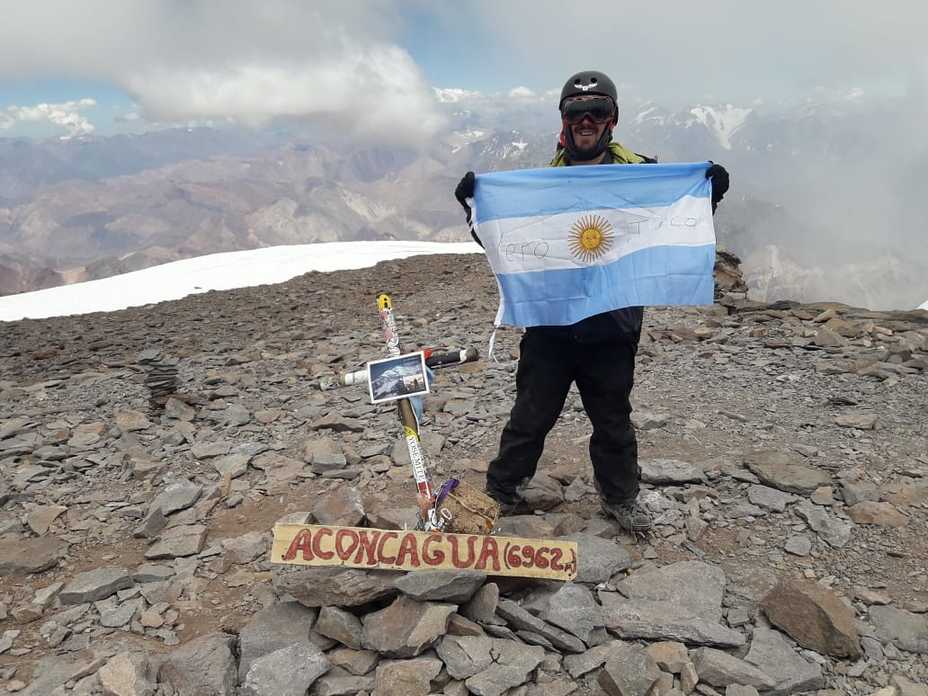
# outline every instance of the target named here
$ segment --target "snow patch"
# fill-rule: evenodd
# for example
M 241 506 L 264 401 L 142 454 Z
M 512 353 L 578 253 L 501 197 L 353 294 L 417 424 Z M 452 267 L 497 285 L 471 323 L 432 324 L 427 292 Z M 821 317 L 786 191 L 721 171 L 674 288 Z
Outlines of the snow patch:
M 923 304 L 918 307 L 918 309 L 921 309 L 928 310 L 928 300 L 926 300 Z
M 477 140 L 485 136 L 487 132 L 482 130 L 476 129 L 470 129 L 463 131 L 456 131 L 455 134 L 463 138 L 468 140 L 473 141 Z
M 443 243 L 412 241 L 366 241 L 277 246 L 251 250 L 212 254 L 173 262 L 107 278 L 26 293 L 0 297 L 0 321 L 14 321 L 26 318 L 43 318 L 116 310 L 179 299 L 192 294 L 283 282 L 311 271 L 335 271 L 370 267 L 381 261 L 431 254 L 447 254 L 482 253 L 480 247 L 474 243 Z
M 741 127 L 753 109 L 737 107 L 729 104 L 718 109 L 708 106 L 698 106 L 691 108 L 690 112 L 696 119 L 700 123 L 712 132 L 723 147 L 728 150 L 732 149 L 731 138 Z
M 451 135 L 450 141 L 451 151 L 452 155 L 464 147 L 473 143 L 477 142 L 487 136 L 488 132 L 480 129 L 468 129 L 466 130 L 454 131 Z
M 663 125 L 665 121 L 664 117 L 659 115 L 651 116 L 651 114 L 659 109 L 655 106 L 651 106 L 638 114 L 635 118 L 634 122 L 638 125 L 642 124 L 647 120 L 656 121 L 658 124 Z

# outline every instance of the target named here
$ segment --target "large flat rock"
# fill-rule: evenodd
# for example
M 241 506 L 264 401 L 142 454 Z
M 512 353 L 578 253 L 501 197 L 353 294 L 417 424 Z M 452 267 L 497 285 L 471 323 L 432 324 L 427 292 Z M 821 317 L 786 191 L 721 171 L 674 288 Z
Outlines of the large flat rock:
M 302 604 L 309 607 L 336 606 L 358 606 L 397 594 L 395 580 L 402 574 L 397 572 L 333 567 L 305 567 L 276 565 L 273 570 L 273 583 L 279 594 L 289 594 Z
M 486 583 L 475 593 L 471 600 L 461 607 L 460 613 L 465 617 L 478 623 L 496 623 L 498 620 L 496 616 L 496 611 L 500 595 L 499 588 L 496 583 Z
M 131 572 L 125 568 L 115 567 L 101 567 L 82 573 L 74 577 L 60 592 L 59 599 L 64 604 L 78 604 L 105 599 L 120 590 L 131 587 L 134 583 Z
M 814 505 L 808 501 L 804 500 L 798 504 L 794 506 L 794 511 L 800 518 L 804 519 L 813 530 L 827 543 L 834 548 L 843 548 L 850 540 L 853 524 L 840 519 L 822 507 Z
M 382 610 L 365 615 L 363 619 L 362 644 L 365 649 L 373 650 L 385 656 L 398 658 L 415 657 L 433 645 L 446 633 L 451 615 L 456 611 L 457 605 L 427 602 L 417 602 L 405 596 L 400 596 L 389 606 Z
M 626 644 L 622 641 L 616 640 L 611 640 L 593 647 L 581 654 L 563 656 L 562 667 L 575 679 L 602 666 L 620 648 Z
M 21 691 L 17 692 L 17 696 L 45 696 L 65 694 L 64 686 L 67 682 L 74 681 L 94 672 L 105 664 L 106 659 L 94 656 L 69 659 L 60 655 L 51 655 L 38 660 L 32 671 L 33 679 L 27 687 Z
M 536 634 L 544 638 L 559 650 L 572 653 L 581 653 L 585 651 L 586 647 L 582 641 L 572 634 L 533 615 L 513 601 L 506 599 L 500 599 L 497 609 L 497 614 L 505 620 L 513 629 L 525 631 Z
M 267 654 L 254 661 L 249 668 L 240 691 L 241 696 L 304 696 L 315 681 L 330 669 L 331 665 L 323 652 L 314 646 L 303 643 L 296 643 Z
M 889 606 L 872 606 L 869 611 L 871 620 L 875 627 L 879 638 L 885 642 L 891 643 L 899 649 L 914 653 L 928 654 L 928 615 L 916 614 Z
M 38 573 L 55 567 L 66 552 L 67 546 L 63 541 L 50 537 L 18 539 L 0 541 L 0 576 L 12 575 L 17 576 Z
M 202 487 L 187 479 L 180 479 L 169 484 L 151 503 L 149 507 L 150 510 L 159 509 L 166 515 L 189 508 L 198 500 L 202 492 Z
M 748 490 L 748 499 L 751 503 L 769 511 L 778 512 L 784 512 L 788 505 L 798 500 L 795 495 L 778 490 L 769 486 L 757 485 L 752 485 Z
M 136 696 L 142 696 L 155 693 L 156 687 L 152 680 L 151 667 L 150 663 L 146 656 L 137 653 L 123 652 L 112 657 L 97 673 L 101 685 L 105 694 L 114 694 Z
M 578 568 L 575 582 L 597 584 L 607 581 L 617 573 L 630 567 L 632 563 L 631 557 L 624 547 L 610 539 L 605 539 L 588 533 L 577 533 L 563 538 L 578 542 Z
M 604 617 L 607 629 L 621 638 L 627 640 L 637 639 L 678 641 L 690 645 L 706 645 L 720 647 L 739 647 L 747 642 L 744 635 L 717 622 L 683 612 L 671 612 L 662 603 L 645 600 L 616 600 L 603 600 Z
M 749 651 L 745 657 L 746 661 L 755 665 L 776 681 L 774 687 L 764 693 L 768 696 L 788 696 L 792 693 L 814 691 L 825 687 L 825 683 L 821 666 L 816 663 L 811 663 L 798 654 L 790 645 L 784 636 L 777 631 L 763 626 L 756 626 L 753 633 Z
M 745 644 L 745 637 L 739 632 L 721 625 L 721 603 L 726 581 L 725 574 L 720 568 L 698 561 L 682 561 L 677 563 L 647 572 L 634 574 L 617 585 L 619 592 L 599 592 L 599 598 L 603 608 L 603 621 L 608 630 L 625 639 L 670 640 L 695 645 L 707 645 L 723 647 L 736 647 Z
M 314 629 L 318 633 L 338 642 L 343 645 L 357 650 L 361 649 L 362 628 L 361 621 L 353 614 L 338 607 L 328 606 L 321 608 Z
M 494 663 L 478 674 L 467 679 L 465 683 L 468 690 L 477 696 L 499 696 L 527 681 L 532 673 L 541 663 L 546 655 L 543 647 L 531 646 L 510 640 L 494 639 L 491 654 L 494 659 Z
M 167 529 L 155 543 L 146 550 L 145 558 L 150 560 L 180 558 L 198 554 L 203 548 L 207 534 L 207 529 L 204 525 L 193 524 L 191 525 L 181 525 Z
M 822 486 L 830 485 L 831 479 L 830 474 L 805 464 L 798 460 L 801 455 L 776 451 L 757 451 L 746 455 L 744 459 L 745 466 L 760 479 L 762 483 L 786 492 L 804 495 L 809 495 Z
M 861 653 L 854 610 L 845 604 L 833 591 L 816 583 L 787 578 L 780 581 L 763 600 L 761 605 L 770 622 L 782 630 L 804 647 L 817 652 L 841 658 L 859 658 Z
M 581 640 L 585 643 L 589 643 L 591 633 L 595 628 L 603 625 L 602 612 L 590 589 L 583 585 L 572 583 L 564 583 L 549 599 L 546 607 L 539 616 L 544 620 L 567 631 Z
M 181 693 L 199 696 L 234 696 L 237 682 L 237 673 L 233 649 L 235 637 L 224 633 L 213 633 L 195 639 L 181 646 L 166 656 L 158 672 L 159 682 L 165 682 Z
M 660 676 L 662 672 L 654 661 L 642 646 L 631 644 L 616 647 L 604 666 L 598 678 L 598 683 L 608 696 L 628 696 L 652 693 L 651 689 Z
M 727 687 L 731 685 L 738 685 L 751 686 L 761 690 L 769 689 L 776 685 L 776 680 L 756 666 L 721 650 L 703 647 L 693 653 L 693 663 L 701 681 L 716 687 Z
M 415 572 L 408 573 L 396 579 L 395 585 L 402 593 L 414 599 L 422 601 L 444 601 L 457 604 L 468 602 L 485 581 L 487 576 L 485 572 L 470 570 L 456 570 L 452 569 Z
M 437 647 L 437 653 L 444 663 L 449 674 L 454 679 L 463 680 L 480 673 L 494 662 L 491 653 L 493 645 L 493 639 L 488 636 L 456 636 L 448 635 L 443 638 Z
M 644 459 L 639 461 L 641 480 L 644 482 L 659 485 L 675 485 L 700 482 L 704 479 L 704 471 L 702 466 L 684 461 L 672 459 Z
M 442 662 L 436 657 L 422 657 L 405 660 L 389 660 L 379 663 L 375 675 L 374 693 L 378 696 L 426 696 L 432 692 L 430 684 L 439 674 L 442 668 Z
M 274 604 L 256 613 L 239 632 L 239 670 L 240 680 L 244 679 L 252 663 L 261 657 L 280 649 L 297 644 L 311 645 L 310 632 L 313 628 L 317 615 L 316 609 L 306 607 L 295 601 L 288 601 Z
M 355 487 L 342 487 L 334 490 L 322 496 L 316 501 L 312 511 L 315 518 L 319 524 L 342 526 L 359 526 L 365 521 L 365 512 L 360 493 Z
M 727 578 L 722 568 L 699 561 L 681 561 L 652 571 L 635 573 L 618 584 L 617 588 L 621 594 L 630 599 L 634 599 L 665 602 L 669 607 L 678 609 L 682 612 L 718 621 L 721 617 L 721 605 Z

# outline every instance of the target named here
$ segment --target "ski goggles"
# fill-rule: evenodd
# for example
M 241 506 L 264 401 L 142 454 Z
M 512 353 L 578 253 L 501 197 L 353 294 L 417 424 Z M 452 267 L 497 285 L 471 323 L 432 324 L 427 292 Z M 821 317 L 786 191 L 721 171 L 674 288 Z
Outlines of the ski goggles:
M 597 98 L 577 99 L 566 101 L 562 107 L 561 112 L 564 122 L 570 125 L 580 124 L 587 115 L 595 123 L 605 123 L 614 119 L 615 111 L 612 100 L 607 97 L 595 97 Z

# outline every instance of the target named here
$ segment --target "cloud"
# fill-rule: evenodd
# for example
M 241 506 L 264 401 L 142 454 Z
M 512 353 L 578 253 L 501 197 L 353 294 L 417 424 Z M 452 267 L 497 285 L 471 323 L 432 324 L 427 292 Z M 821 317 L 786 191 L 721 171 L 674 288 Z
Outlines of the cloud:
M 137 108 L 131 110 L 124 113 L 116 114 L 113 118 L 114 123 L 126 124 L 132 124 L 141 122 L 143 119 Z
M 88 0 L 79 4 L 58 0 L 39 3 L 18 3 L 5 9 L 0 38 L 6 56 L 0 67 L 0 77 L 67 76 L 111 82 L 130 93 L 144 118 L 151 121 L 184 121 L 198 119 L 229 119 L 250 124 L 262 124 L 278 116 L 315 119 L 332 127 L 339 134 L 364 138 L 415 141 L 428 138 L 443 125 L 433 95 L 415 61 L 392 39 L 401 27 L 391 0 L 341 0 L 337 3 L 309 3 L 296 0 L 165 0 L 155 3 L 144 0 Z
M 536 96 L 535 92 L 529 88 L 524 86 L 517 86 L 509 91 L 509 96 L 513 98 L 532 98 Z
M 484 95 L 478 91 L 474 91 L 457 88 L 433 88 L 436 99 L 441 103 L 456 103 L 483 99 Z
M 42 103 L 32 106 L 19 106 L 13 105 L 0 112 L 0 129 L 10 129 L 18 123 L 27 122 L 36 123 L 47 122 L 64 129 L 67 133 L 67 137 L 73 137 L 92 134 L 96 127 L 79 111 L 96 106 L 96 101 L 91 98 L 84 98 L 79 100 L 59 103 Z
M 565 12 L 562 0 L 472 0 L 473 20 L 483 25 L 467 29 L 478 36 L 494 35 L 493 45 L 504 45 L 506 55 L 497 58 L 519 66 L 531 66 L 533 86 L 561 85 L 576 70 L 597 69 L 651 97 L 664 100 L 675 97 L 684 102 L 713 95 L 718 99 L 752 99 L 761 95 L 791 96 L 819 85 L 834 86 L 905 85 L 915 64 L 923 73 L 928 64 L 924 47 L 924 27 L 928 25 L 928 4 L 920 0 L 895 0 L 879 12 L 864 2 L 838 3 L 828 0 L 781 0 L 772 4 L 740 0 L 639 2 L 628 0 L 591 0 L 575 11 Z

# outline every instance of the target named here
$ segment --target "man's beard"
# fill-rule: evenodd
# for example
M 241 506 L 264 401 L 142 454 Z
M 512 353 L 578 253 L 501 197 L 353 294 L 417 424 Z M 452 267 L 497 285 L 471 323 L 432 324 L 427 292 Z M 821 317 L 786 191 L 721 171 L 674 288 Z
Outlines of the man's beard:
M 570 157 L 571 161 L 588 161 L 596 158 L 606 150 L 612 138 L 612 128 L 605 128 L 599 139 L 589 148 L 578 148 L 574 140 L 573 132 L 573 128 L 568 128 L 565 139 L 566 143 L 566 148 Z

